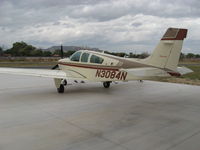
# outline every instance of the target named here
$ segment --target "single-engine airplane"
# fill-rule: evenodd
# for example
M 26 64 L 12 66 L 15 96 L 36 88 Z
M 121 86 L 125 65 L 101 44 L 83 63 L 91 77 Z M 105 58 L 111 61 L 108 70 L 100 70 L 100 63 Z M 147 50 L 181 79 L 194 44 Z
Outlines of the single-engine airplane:
M 88 81 L 102 82 L 105 88 L 109 88 L 111 82 L 119 81 L 140 80 L 151 80 L 160 77 L 180 76 L 184 74 L 192 72 L 191 70 L 185 67 L 178 67 L 178 64 L 184 38 L 186 38 L 187 33 L 187 29 L 175 28 L 168 28 L 166 32 L 157 45 L 152 54 L 148 57 L 144 59 L 138 59 L 118 57 L 100 52 L 93 51 L 87 50 L 80 50 L 76 52 L 69 58 L 64 58 L 59 60 L 57 65 L 50 70 L 44 69 L 32 69 L 10 68 L 0 68 L 0 73 L 35 76 L 44 77 L 54 78 L 55 85 L 59 94 L 64 92 L 64 88 L 67 84 L 67 80 L 71 80 L 83 82 Z M 62 55 L 63 57 L 63 50 L 61 49 Z

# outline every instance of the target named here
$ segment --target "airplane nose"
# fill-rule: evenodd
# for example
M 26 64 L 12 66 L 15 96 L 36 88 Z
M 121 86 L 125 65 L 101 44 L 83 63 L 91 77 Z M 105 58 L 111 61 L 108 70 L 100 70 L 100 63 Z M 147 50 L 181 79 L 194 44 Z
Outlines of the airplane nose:
M 58 62 L 62 62 L 66 59 L 59 59 Z
M 58 60 L 58 62 L 63 62 L 63 59 L 59 59 L 61 60 Z
M 58 60 L 58 62 L 68 62 L 69 60 L 69 58 L 66 58 Z

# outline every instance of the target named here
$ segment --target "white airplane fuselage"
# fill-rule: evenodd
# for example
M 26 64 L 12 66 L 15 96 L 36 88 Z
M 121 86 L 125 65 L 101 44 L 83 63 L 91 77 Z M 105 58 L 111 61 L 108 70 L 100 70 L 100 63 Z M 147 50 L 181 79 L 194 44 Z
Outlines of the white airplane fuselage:
M 151 79 L 156 76 L 170 76 L 167 72 L 161 69 L 157 68 L 144 64 L 141 60 L 119 57 L 97 52 L 85 50 L 80 50 L 80 56 L 79 61 L 72 61 L 73 54 L 72 57 L 59 60 L 59 68 L 68 74 L 70 70 L 70 72 L 72 76 L 79 78 L 84 80 L 85 79 L 92 81 L 123 81 L 136 80 L 147 79 Z M 101 64 L 96 63 L 92 63 L 90 62 L 92 55 L 99 57 L 103 60 Z M 87 60 L 87 62 L 82 62 L 81 59 L 84 53 L 90 54 Z M 139 71 L 143 74 L 143 78 L 141 75 L 133 74 L 134 70 L 141 70 Z M 142 72 L 143 68 L 144 69 L 146 70 Z M 131 72 L 129 71 L 132 70 Z

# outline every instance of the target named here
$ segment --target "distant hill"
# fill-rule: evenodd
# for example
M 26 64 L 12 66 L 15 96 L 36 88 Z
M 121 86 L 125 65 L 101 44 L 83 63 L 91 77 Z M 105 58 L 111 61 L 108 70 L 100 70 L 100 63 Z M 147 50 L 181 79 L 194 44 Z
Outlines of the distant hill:
M 63 50 L 66 51 L 76 51 L 86 49 L 88 50 L 101 51 L 97 48 L 92 48 L 86 47 L 72 46 L 63 46 Z M 53 46 L 51 47 L 50 47 L 46 49 L 43 50 L 54 52 L 53 51 L 57 50 L 61 50 L 60 49 L 61 46 Z

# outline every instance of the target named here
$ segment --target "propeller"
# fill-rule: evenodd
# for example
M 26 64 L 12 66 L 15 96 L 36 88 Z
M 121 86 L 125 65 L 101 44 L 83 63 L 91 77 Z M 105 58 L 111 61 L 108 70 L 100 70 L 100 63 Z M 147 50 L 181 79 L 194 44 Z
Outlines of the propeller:
M 63 46 L 61 44 L 60 53 L 60 57 L 63 58 L 64 58 Z M 57 63 L 56 65 L 51 68 L 53 70 L 58 68 L 59 67 Z
M 56 65 L 51 68 L 53 70 L 58 68 L 59 67 L 57 63 Z
M 61 49 L 60 54 L 61 58 L 64 58 L 63 46 L 61 44 Z

